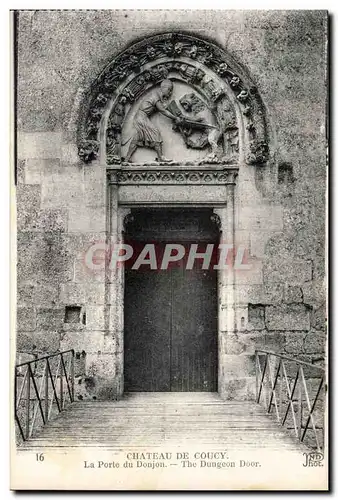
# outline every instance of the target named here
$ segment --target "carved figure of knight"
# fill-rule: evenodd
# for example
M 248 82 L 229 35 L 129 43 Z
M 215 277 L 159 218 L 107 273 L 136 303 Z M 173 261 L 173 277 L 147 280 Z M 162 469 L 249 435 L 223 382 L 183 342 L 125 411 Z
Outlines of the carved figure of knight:
M 167 101 L 172 94 L 173 90 L 173 81 L 166 79 L 161 82 L 160 89 L 154 92 L 141 103 L 135 115 L 133 125 L 134 131 L 132 136 L 127 142 L 131 141 L 129 147 L 125 160 L 126 162 L 130 162 L 132 156 L 138 147 L 146 147 L 156 150 L 158 161 L 163 162 L 171 161 L 163 156 L 163 139 L 160 130 L 150 121 L 150 117 L 157 112 L 159 112 L 165 116 L 172 119 L 175 123 L 179 123 L 181 119 L 174 115 L 168 110 L 166 108 Z

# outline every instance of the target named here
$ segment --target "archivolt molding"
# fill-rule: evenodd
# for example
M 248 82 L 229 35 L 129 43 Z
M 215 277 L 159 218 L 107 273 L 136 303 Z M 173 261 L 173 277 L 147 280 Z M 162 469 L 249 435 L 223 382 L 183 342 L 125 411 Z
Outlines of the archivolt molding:
M 79 140 L 78 149 L 80 158 L 87 164 L 98 158 L 102 141 L 106 150 L 104 156 L 108 164 L 118 164 L 122 161 L 120 149 L 122 128 L 126 117 L 126 109 L 137 100 L 149 89 L 169 77 L 188 83 L 203 99 L 215 116 L 224 140 L 232 141 L 238 131 L 240 119 L 244 128 L 244 144 L 246 148 L 245 157 L 248 164 L 264 164 L 268 159 L 268 139 L 263 106 L 257 90 L 245 75 L 235 72 L 229 63 L 223 50 L 211 43 L 193 36 L 177 33 L 168 33 L 147 38 L 131 46 L 108 65 L 92 86 L 87 114 L 79 132 Z M 214 163 L 237 163 L 228 153 L 227 157 L 214 158 Z M 200 134 L 200 146 L 204 147 L 207 142 L 207 137 Z M 180 129 L 183 135 L 186 129 Z M 186 142 L 189 148 L 188 138 Z

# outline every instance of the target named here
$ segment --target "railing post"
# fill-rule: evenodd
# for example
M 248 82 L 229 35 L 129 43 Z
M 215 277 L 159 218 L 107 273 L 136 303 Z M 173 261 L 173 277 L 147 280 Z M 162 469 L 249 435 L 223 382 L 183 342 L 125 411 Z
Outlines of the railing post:
M 30 391 L 31 393 L 30 379 L 31 371 L 29 363 L 27 366 L 27 377 L 26 396 L 26 439 L 28 439 L 30 430 Z
M 61 410 L 63 410 L 64 406 L 63 389 L 63 365 L 62 360 L 63 362 L 63 357 L 61 353 L 60 371 L 60 402 Z
M 269 388 L 269 383 L 266 384 L 267 388 L 264 392 L 265 409 L 268 411 L 268 407 L 269 393 L 268 394 Z M 268 353 L 266 356 L 266 368 L 264 376 L 268 371 L 270 367 L 269 362 L 270 364 L 270 356 Z M 264 385 L 264 381 L 263 379 L 263 383 Z M 268 380 L 269 382 L 269 377 Z
M 301 380 L 299 380 L 298 387 L 298 430 L 299 428 L 298 435 L 300 441 L 301 439 L 302 421 L 302 387 Z M 302 369 L 301 366 L 300 369 Z
M 258 352 L 256 349 L 255 354 L 255 358 L 256 374 L 256 401 L 258 401 L 258 393 L 259 389 L 258 380 Z
M 283 407 L 283 374 L 284 364 L 282 359 L 281 361 L 281 365 L 280 378 L 279 397 L 279 403 L 280 415 L 282 415 Z
M 14 378 L 14 405 L 15 417 L 17 414 L 17 400 L 18 396 L 17 391 L 17 369 L 15 365 Z
M 46 423 L 48 420 L 49 400 L 48 385 L 48 363 L 46 358 L 45 367 L 45 417 Z
M 71 353 L 72 358 L 71 363 L 71 374 L 72 392 L 72 402 L 74 402 L 75 383 L 75 352 L 73 349 Z

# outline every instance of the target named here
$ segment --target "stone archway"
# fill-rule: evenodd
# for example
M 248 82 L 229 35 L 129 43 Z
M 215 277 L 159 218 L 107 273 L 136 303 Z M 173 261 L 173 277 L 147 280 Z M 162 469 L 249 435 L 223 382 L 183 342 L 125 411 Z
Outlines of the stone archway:
M 172 78 L 186 83 L 203 98 L 206 105 L 216 117 L 217 124 L 223 137 L 223 149 L 226 149 L 226 142 L 238 137 L 240 154 L 239 161 L 251 164 L 264 164 L 268 158 L 268 139 L 264 108 L 256 88 L 240 68 L 233 68 L 234 64 L 223 50 L 211 43 L 191 35 L 176 33 L 167 33 L 146 38 L 132 45 L 109 64 L 93 84 L 89 91 L 84 112 L 85 118 L 80 124 L 78 132 L 79 154 L 83 161 L 88 163 L 99 158 L 100 163 L 115 164 L 122 160 L 119 149 L 120 133 L 129 109 L 146 91 L 157 85 L 165 78 Z M 229 161 L 224 150 L 225 156 L 220 156 L 220 161 Z
M 80 125 L 78 148 L 80 158 L 91 168 L 101 168 L 107 171 L 108 202 L 107 209 L 107 241 L 113 245 L 124 242 L 124 225 L 132 208 L 170 207 L 211 208 L 220 230 L 221 242 L 233 248 L 236 243 L 235 220 L 237 174 L 249 165 L 262 167 L 268 160 L 268 137 L 263 104 L 255 87 L 248 76 L 218 47 L 197 37 L 175 33 L 167 33 L 147 38 L 133 45 L 114 59 L 93 84 L 86 101 L 85 118 Z M 125 162 L 125 144 L 131 135 L 134 117 L 141 104 L 153 93 L 159 93 L 163 80 L 171 80 L 174 91 L 164 106 L 172 113 L 177 112 L 182 121 L 177 123 L 171 119 L 157 125 L 162 134 L 174 134 L 184 147 L 199 151 L 197 157 L 192 160 L 176 153 L 173 147 L 170 162 L 158 161 L 153 157 L 148 161 L 140 161 L 134 156 Z M 227 386 L 242 367 L 236 355 L 229 354 L 227 347 L 228 336 L 236 331 L 239 319 L 243 319 L 242 312 L 236 309 L 236 280 L 233 257 L 229 267 L 218 271 L 218 392 L 227 398 Z M 115 360 L 113 370 L 112 393 L 119 397 L 124 390 L 124 272 L 121 266 L 107 272 L 106 289 L 106 328 L 112 337 L 112 354 Z M 216 148 L 212 148 L 208 132 L 210 128 L 218 132 Z M 201 110 L 205 114 L 199 122 Z

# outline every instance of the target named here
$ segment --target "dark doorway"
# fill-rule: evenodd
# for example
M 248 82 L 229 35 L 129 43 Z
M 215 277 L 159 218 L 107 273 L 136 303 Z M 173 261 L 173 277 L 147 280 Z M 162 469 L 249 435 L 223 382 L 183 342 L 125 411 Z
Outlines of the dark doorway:
M 214 257 L 207 269 L 202 269 L 203 259 L 195 259 L 192 269 L 187 269 L 187 257 L 192 244 L 198 244 L 198 252 L 205 251 L 207 244 L 214 244 L 214 256 L 219 237 L 217 228 L 212 221 L 212 209 L 137 209 L 132 211 L 124 240 L 134 248 L 135 258 L 146 244 L 153 243 L 156 254 L 157 269 L 150 269 L 150 265 L 141 265 L 137 270 L 131 268 L 136 259 L 127 265 L 125 271 L 125 306 L 124 373 L 125 391 L 217 391 L 217 271 L 213 270 Z M 168 269 L 159 269 L 167 243 L 182 244 L 185 249 L 185 257 L 169 265 Z

